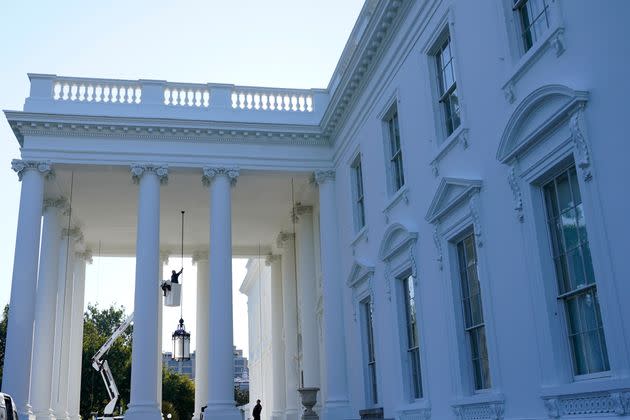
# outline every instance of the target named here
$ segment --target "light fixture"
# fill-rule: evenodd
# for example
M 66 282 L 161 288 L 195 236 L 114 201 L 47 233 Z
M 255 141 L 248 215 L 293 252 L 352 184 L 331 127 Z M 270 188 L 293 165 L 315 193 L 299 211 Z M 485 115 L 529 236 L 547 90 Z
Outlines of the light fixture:
M 172 358 L 177 361 L 190 359 L 190 334 L 185 330 L 184 321 L 183 319 L 180 319 L 178 327 L 172 335 L 173 345 L 173 349 Z

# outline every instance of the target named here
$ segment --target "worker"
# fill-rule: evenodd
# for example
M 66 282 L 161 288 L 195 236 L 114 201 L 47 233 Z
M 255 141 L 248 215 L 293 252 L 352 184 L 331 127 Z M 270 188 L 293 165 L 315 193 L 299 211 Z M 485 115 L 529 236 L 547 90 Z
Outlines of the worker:
M 171 281 L 171 283 L 179 283 L 178 279 L 180 275 L 181 275 L 183 271 L 183 266 L 182 269 L 178 272 L 177 272 L 174 270 L 172 270 Z
M 261 412 L 262 411 L 261 400 L 258 399 L 256 404 L 253 410 L 253 419 L 256 420 L 260 420 Z

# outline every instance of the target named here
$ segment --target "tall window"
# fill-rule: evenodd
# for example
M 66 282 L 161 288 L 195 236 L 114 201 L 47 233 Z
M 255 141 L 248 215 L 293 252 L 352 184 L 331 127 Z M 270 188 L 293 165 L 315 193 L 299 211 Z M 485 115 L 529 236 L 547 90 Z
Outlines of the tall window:
M 460 108 L 457 93 L 457 88 L 451 42 L 450 34 L 447 32 L 443 41 L 438 44 L 435 55 L 435 59 L 437 70 L 439 101 L 441 107 L 447 136 L 451 135 L 460 125 Z
M 368 399 L 370 404 L 374 405 L 378 404 L 378 400 L 377 379 L 375 354 L 373 328 L 373 307 L 371 299 L 369 297 L 361 303 L 363 313 L 365 340 L 367 360 L 366 359 L 368 382 Z
M 550 234 L 558 288 L 558 299 L 565 308 L 567 328 L 573 359 L 573 368 L 576 376 L 610 370 L 597 292 L 595 276 L 592 263 L 581 196 L 577 179 L 576 168 L 573 166 L 559 174 L 553 179 L 543 186 Z
M 414 280 L 412 276 L 407 276 L 402 279 L 401 283 L 403 290 L 405 316 L 406 336 L 406 353 L 411 384 L 411 396 L 415 399 L 422 398 L 423 394 L 421 375 L 420 354 L 417 320 L 415 302 L 415 291 Z
M 404 176 L 400 135 L 398 116 L 397 110 L 395 107 L 389 114 L 385 121 L 388 130 L 389 150 L 389 168 L 391 176 L 391 185 L 393 192 L 398 191 L 404 184 Z
M 357 231 L 365 226 L 365 210 L 364 195 L 362 171 L 361 155 L 359 154 L 352 165 L 353 179 L 354 184 L 353 191 L 354 196 L 355 226 Z
M 477 260 L 474 233 L 473 232 L 457 243 L 461 289 L 461 294 L 464 317 L 464 326 L 467 337 L 469 343 L 475 390 L 491 388 L 491 381 L 484 320 L 483 315 L 482 300 L 477 268 Z
M 529 50 L 549 27 L 549 14 L 547 0 L 514 0 L 513 10 L 517 13 L 520 24 L 520 28 L 522 43 L 525 53 Z

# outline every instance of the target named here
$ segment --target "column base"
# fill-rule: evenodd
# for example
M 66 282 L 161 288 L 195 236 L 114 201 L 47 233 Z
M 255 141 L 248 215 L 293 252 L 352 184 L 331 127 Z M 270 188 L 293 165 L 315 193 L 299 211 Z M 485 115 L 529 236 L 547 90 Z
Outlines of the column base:
M 204 420 L 242 420 L 242 415 L 240 410 L 233 403 L 226 404 L 215 404 L 209 403 L 207 408 L 204 410 L 203 415 Z
M 286 409 L 284 419 L 287 420 L 299 420 L 299 411 L 296 409 Z
M 325 403 L 323 407 L 320 412 L 320 420 L 344 420 L 349 419 L 356 418 L 356 415 L 353 416 L 352 409 L 349 404 L 346 400 L 345 402 L 339 402 Z
M 82 419 L 80 415 L 76 414 L 78 415 L 71 415 L 69 416 L 70 420 L 80 420 Z
M 34 415 L 34 419 L 37 420 L 56 420 L 56 417 L 55 417 L 52 409 L 47 409 L 49 410 L 35 411 Z
M 69 420 L 69 415 L 67 412 L 61 411 L 53 411 L 53 415 L 56 419 L 57 420 Z
M 281 411 L 273 411 L 271 415 L 271 416 L 270 420 L 285 420 L 284 413 Z
M 131 404 L 128 410 L 124 414 L 125 420 L 162 420 L 162 414 L 159 409 L 157 403 L 153 403 L 151 404 Z
M 24 405 L 26 406 L 21 407 L 21 409 L 17 409 L 19 418 L 22 420 L 35 420 L 35 416 L 32 410 L 32 407 L 28 404 Z

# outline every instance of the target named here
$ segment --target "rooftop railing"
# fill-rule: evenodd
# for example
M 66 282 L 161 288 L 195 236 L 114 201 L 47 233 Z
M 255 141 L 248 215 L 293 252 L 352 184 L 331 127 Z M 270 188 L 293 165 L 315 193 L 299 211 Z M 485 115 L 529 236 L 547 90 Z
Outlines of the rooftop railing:
M 203 84 L 175 83 L 159 80 L 131 80 L 80 78 L 41 74 L 28 74 L 32 86 L 23 111 L 30 112 L 67 113 L 83 115 L 127 116 L 188 118 L 193 119 L 224 119 L 228 121 L 235 121 L 304 124 L 318 124 L 328 104 L 329 96 L 325 90 L 313 89 L 288 89 L 238 86 L 223 84 Z

